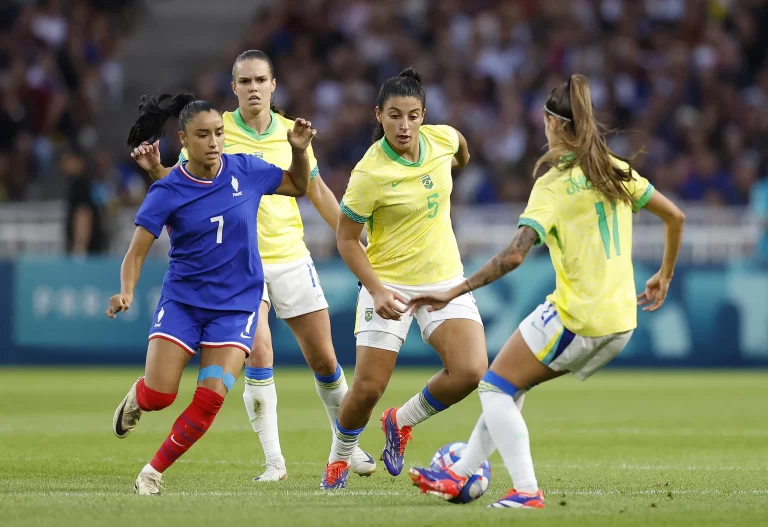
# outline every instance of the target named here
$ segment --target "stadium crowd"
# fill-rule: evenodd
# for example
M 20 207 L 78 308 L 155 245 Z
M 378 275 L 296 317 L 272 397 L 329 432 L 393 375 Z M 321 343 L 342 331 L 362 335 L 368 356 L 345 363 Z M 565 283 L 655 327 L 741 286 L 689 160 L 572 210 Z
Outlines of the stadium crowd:
M 768 185 L 768 0 L 550 0 L 546 2 L 490 0 L 281 0 L 256 15 L 244 37 L 223 51 L 220 62 L 195 73 L 189 84 L 199 98 L 213 100 L 224 110 L 237 106 L 230 87 L 232 59 L 243 49 L 263 49 L 274 59 L 278 84 L 275 102 L 290 114 L 309 118 L 320 132 L 313 144 L 325 181 L 341 197 L 352 168 L 370 145 L 376 87 L 409 64 L 420 72 L 427 88 L 427 122 L 452 124 L 467 137 L 473 159 L 457 182 L 455 200 L 469 205 L 526 200 L 532 184 L 531 169 L 544 144 L 542 106 L 551 89 L 571 72 L 588 74 L 598 115 L 608 127 L 625 130 L 611 138 L 611 147 L 626 156 L 643 149 L 634 166 L 660 189 L 677 199 L 719 205 L 747 205 L 758 187 Z M 0 67 L 3 73 L 0 137 L 0 200 L 25 198 L 25 184 L 55 161 L 55 145 L 93 142 L 92 116 L 104 102 L 121 103 L 121 73 L 117 56 L 121 42 L 105 8 L 122 9 L 133 2 L 75 1 L 65 12 L 60 1 L 0 1 Z M 100 165 L 111 166 L 107 179 L 124 201 L 134 203 L 144 189 L 125 189 L 125 183 L 148 185 L 129 165 L 111 165 L 105 152 Z M 165 163 L 173 163 L 179 149 L 172 134 L 163 144 Z
M 123 77 L 119 56 L 126 22 L 124 16 L 135 0 L 0 0 L 0 201 L 36 198 L 34 182 L 41 176 L 57 170 L 61 156 L 70 151 L 85 151 L 97 144 L 95 117 L 104 105 L 122 105 Z
M 532 183 L 530 171 L 544 144 L 541 107 L 550 90 L 572 71 L 588 74 L 599 116 L 608 127 L 626 130 L 612 139 L 612 147 L 624 156 L 645 148 L 635 166 L 662 190 L 679 199 L 717 204 L 747 204 L 751 186 L 767 171 L 768 134 L 768 0 L 550 0 L 546 2 L 489 0 L 401 1 L 345 0 L 313 1 L 290 0 L 258 15 L 237 50 L 253 48 L 265 50 L 275 60 L 278 83 L 276 102 L 290 113 L 310 118 L 320 132 L 314 144 L 324 178 L 339 196 L 343 191 L 351 169 L 370 145 L 375 91 L 380 82 L 413 64 L 427 82 L 427 121 L 449 123 L 463 132 L 471 146 L 472 161 L 458 181 L 457 199 L 468 204 L 526 200 Z M 225 107 L 236 106 L 230 90 L 230 68 L 235 49 L 230 49 L 217 67 L 200 72 L 196 84 L 196 95 L 216 100 Z

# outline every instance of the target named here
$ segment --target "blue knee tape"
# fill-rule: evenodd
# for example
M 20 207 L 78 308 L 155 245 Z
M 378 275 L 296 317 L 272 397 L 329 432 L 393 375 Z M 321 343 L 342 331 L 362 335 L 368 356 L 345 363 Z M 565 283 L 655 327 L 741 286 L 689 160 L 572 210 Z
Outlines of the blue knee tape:
M 223 375 L 222 380 L 223 384 L 224 384 L 228 391 L 230 391 L 234 385 L 236 381 L 234 375 L 228 372 Z
M 224 372 L 223 367 L 216 365 L 213 365 L 200 369 L 197 380 L 198 382 L 210 378 L 214 378 L 221 379 L 228 391 L 234 386 L 236 380 L 233 374 Z

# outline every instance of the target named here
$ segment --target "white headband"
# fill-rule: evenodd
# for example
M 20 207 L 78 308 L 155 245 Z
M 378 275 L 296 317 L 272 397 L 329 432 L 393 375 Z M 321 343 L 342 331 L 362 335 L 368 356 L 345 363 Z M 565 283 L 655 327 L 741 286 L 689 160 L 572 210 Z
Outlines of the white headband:
M 567 118 L 556 113 L 550 110 L 545 106 L 544 108 L 545 112 L 546 112 L 555 117 L 568 122 L 572 122 L 572 119 Z

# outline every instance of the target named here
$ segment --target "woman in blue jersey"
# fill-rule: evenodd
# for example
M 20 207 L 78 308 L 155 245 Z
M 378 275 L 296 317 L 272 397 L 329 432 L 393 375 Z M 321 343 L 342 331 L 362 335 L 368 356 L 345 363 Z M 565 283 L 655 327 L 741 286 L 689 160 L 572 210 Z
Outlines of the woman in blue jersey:
M 114 319 L 117 313 L 129 309 L 144 260 L 154 241 L 166 226 L 171 239 L 170 263 L 150 332 L 144 376 L 135 382 L 114 413 L 113 430 L 117 438 L 124 438 L 135 428 L 143 412 L 160 410 L 170 405 L 176 397 L 183 369 L 198 349 L 202 353 L 197 388 L 191 404 L 175 422 L 169 435 L 151 461 L 142 469 L 133 486 L 139 495 L 159 494 L 162 488 L 162 473 L 200 438 L 211 425 L 251 350 L 264 283 L 264 276 L 256 240 L 256 216 L 262 196 L 273 194 L 300 196 L 306 193 L 309 184 L 310 166 L 307 150 L 315 133 L 309 122 L 299 119 L 286 136 L 292 147 L 292 163 L 286 171 L 253 156 L 222 154 L 224 138 L 222 115 L 208 103 L 187 95 L 142 98 L 139 117 L 130 132 L 128 143 L 131 147 L 158 139 L 169 116 L 179 117 L 179 138 L 188 152 L 188 161 L 178 166 L 165 178 L 152 185 L 136 217 L 137 227 L 121 268 L 121 292 L 110 299 L 107 315 Z
M 277 409 L 278 399 L 273 371 L 274 355 L 268 317 L 270 308 L 274 307 L 277 317 L 284 320 L 294 335 L 308 364 L 313 371 L 316 391 L 326 410 L 333 434 L 340 404 L 348 389 L 344 372 L 337 360 L 331 336 L 331 328 L 327 302 L 311 256 L 304 242 L 304 228 L 297 201 L 290 197 L 270 196 L 261 201 L 258 216 L 258 245 L 264 269 L 265 285 L 251 353 L 246 360 L 243 398 L 248 419 L 263 448 L 266 468 L 254 481 L 271 482 L 286 480 L 288 473 L 279 438 Z M 263 51 L 249 50 L 242 53 L 235 59 L 232 69 L 232 89 L 238 100 L 238 108 L 223 113 L 226 140 L 224 152 L 252 154 L 280 167 L 287 167 L 291 161 L 291 148 L 284 131 L 293 127 L 293 120 L 286 117 L 271 102 L 277 85 L 274 64 Z M 338 201 L 322 179 L 311 146 L 307 150 L 312 168 L 306 196 L 332 229 L 336 230 L 340 209 Z M 131 155 L 156 180 L 165 177 L 172 170 L 161 165 L 159 146 L 155 144 L 140 144 Z M 377 469 L 374 459 L 358 446 L 353 450 L 349 468 L 360 476 L 369 476 Z M 186 159 L 183 149 L 179 157 L 181 163 Z

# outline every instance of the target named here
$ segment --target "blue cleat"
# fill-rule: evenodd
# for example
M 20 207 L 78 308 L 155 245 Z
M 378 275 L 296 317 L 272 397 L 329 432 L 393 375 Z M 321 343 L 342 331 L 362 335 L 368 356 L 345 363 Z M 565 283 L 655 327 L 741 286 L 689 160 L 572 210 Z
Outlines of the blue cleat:
M 340 489 L 345 489 L 347 483 L 349 466 L 347 462 L 342 461 L 338 461 L 327 465 L 321 483 L 321 489 L 325 490 Z
M 409 470 L 409 475 L 413 485 L 418 487 L 422 493 L 433 495 L 448 501 L 455 499 L 460 495 L 461 491 L 469 479 L 455 474 L 449 469 L 439 470 L 428 468 L 420 468 L 414 467 Z
M 381 427 L 385 434 L 385 444 L 381 458 L 384 463 L 386 470 L 393 476 L 398 476 L 402 471 L 404 463 L 404 453 L 407 443 L 412 440 L 411 431 L 411 427 L 408 426 L 398 427 L 396 421 L 396 412 L 399 408 L 390 408 L 383 413 L 381 419 Z
M 511 489 L 508 494 L 498 501 L 489 505 L 488 508 L 535 508 L 540 509 L 545 507 L 543 491 L 539 490 L 532 494 L 524 493 Z

